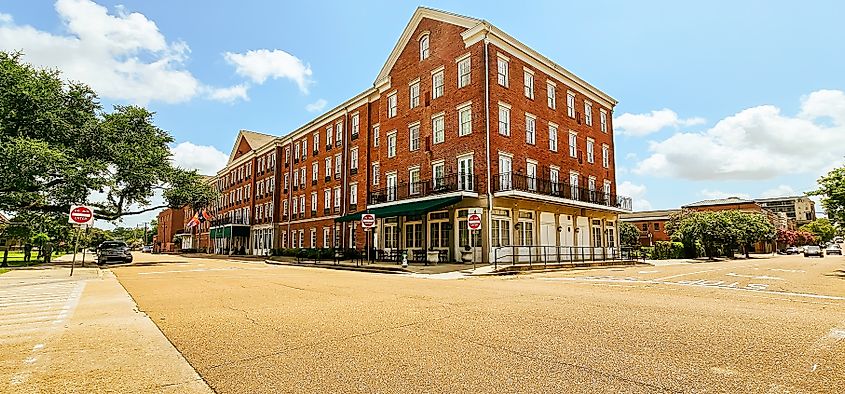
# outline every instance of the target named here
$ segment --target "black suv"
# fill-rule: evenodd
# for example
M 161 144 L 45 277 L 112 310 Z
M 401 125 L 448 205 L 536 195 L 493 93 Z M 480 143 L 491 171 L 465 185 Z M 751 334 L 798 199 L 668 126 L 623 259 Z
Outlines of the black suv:
M 110 261 L 120 261 L 126 263 L 131 263 L 133 260 L 130 250 L 125 242 L 121 241 L 105 241 L 98 246 L 97 251 L 97 262 L 102 265 Z

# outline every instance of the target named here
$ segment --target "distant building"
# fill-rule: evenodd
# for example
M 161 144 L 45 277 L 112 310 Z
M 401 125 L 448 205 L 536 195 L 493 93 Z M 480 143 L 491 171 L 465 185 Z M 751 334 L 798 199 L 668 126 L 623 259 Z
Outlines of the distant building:
M 630 213 L 624 213 L 619 215 L 620 221 L 630 223 L 636 226 L 640 233 L 639 241 L 641 246 L 650 246 L 659 241 L 671 241 L 670 237 L 666 232 L 666 224 L 669 220 L 671 215 L 680 212 L 678 208 L 677 209 L 661 210 L 643 211 Z
M 182 233 L 184 228 L 184 213 L 182 209 L 175 209 L 167 208 L 159 213 L 158 218 L 158 227 L 154 247 L 157 252 L 173 252 L 177 249 L 174 243 L 175 236 Z
M 788 223 L 784 222 L 781 216 L 770 210 L 765 208 L 759 203 L 754 200 L 747 199 L 743 199 L 736 197 L 728 197 L 730 198 L 705 200 L 689 204 L 682 206 L 682 209 L 694 211 L 724 211 L 735 210 L 743 212 L 757 213 L 765 215 L 768 219 L 777 229 L 788 229 Z M 753 246 L 753 251 L 759 253 L 769 253 L 773 251 L 774 246 L 772 242 L 759 242 Z
M 789 197 L 780 197 L 760 199 L 753 200 L 765 208 L 776 213 L 785 213 L 787 219 L 794 220 L 795 225 L 799 227 L 816 219 L 815 208 L 815 202 L 806 196 L 791 196 Z

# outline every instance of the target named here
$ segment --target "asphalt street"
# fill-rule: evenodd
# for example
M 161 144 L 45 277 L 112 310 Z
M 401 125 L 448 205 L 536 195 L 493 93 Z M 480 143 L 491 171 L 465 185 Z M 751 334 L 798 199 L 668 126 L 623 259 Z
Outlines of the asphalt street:
M 564 271 L 513 276 L 428 278 L 420 276 L 379 274 L 164 256 L 137 255 L 135 265 L 112 269 L 137 303 L 215 391 L 222 393 L 301 392 L 616 392 L 845 393 L 845 258 L 834 256 L 818 259 L 788 256 L 690 264 Z

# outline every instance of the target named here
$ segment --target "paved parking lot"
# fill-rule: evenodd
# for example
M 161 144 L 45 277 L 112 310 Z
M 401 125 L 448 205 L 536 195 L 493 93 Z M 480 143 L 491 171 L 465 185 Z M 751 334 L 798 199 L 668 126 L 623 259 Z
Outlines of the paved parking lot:
M 845 258 L 806 259 L 794 256 L 666 266 L 581 270 L 503 277 L 471 277 L 437 280 L 416 276 L 376 274 L 213 260 L 143 255 L 136 265 L 112 269 L 126 289 L 213 389 L 220 393 L 261 392 L 750 392 L 771 393 L 804 392 L 845 392 Z

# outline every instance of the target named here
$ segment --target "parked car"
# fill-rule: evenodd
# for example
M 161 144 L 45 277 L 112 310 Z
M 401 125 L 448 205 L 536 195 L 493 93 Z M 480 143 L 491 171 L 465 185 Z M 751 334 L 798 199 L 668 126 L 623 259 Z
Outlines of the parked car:
M 840 246 L 837 244 L 831 244 L 825 251 L 826 256 L 827 255 L 842 255 L 842 251 Z
M 810 246 L 806 246 L 804 249 L 804 257 L 816 256 L 819 257 L 824 257 L 822 250 L 819 246 L 812 245 Z
M 151 253 L 152 251 L 152 245 L 146 245 L 141 248 L 142 253 Z
M 785 253 L 785 254 L 789 255 L 796 254 L 802 253 L 801 252 L 798 247 L 793 246 L 791 247 L 786 248 Z
M 105 241 L 98 246 L 97 251 L 97 262 L 101 265 L 111 261 L 118 261 L 126 263 L 131 263 L 133 259 L 130 249 L 124 241 Z

